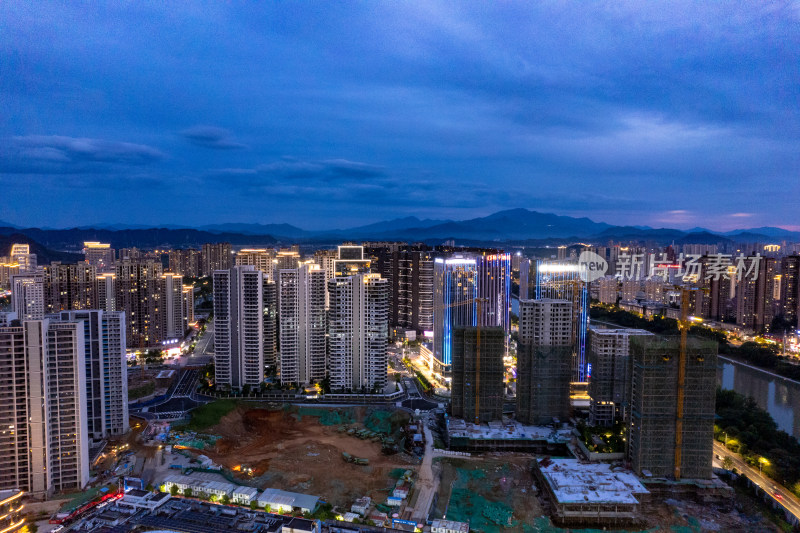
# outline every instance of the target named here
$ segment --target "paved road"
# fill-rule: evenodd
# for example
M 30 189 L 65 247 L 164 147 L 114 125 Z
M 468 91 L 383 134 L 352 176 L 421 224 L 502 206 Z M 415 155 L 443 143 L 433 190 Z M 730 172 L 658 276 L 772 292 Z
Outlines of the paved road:
M 429 511 L 435 494 L 438 488 L 439 478 L 434 476 L 432 470 L 432 460 L 434 456 L 433 439 L 432 434 L 426 423 L 424 429 L 426 441 L 425 451 L 422 463 L 420 467 L 416 485 L 419 488 L 420 492 L 417 498 L 416 505 L 412 513 L 412 520 L 416 520 L 419 523 L 426 523 Z
M 764 489 L 768 495 L 800 520 L 800 500 L 796 497 L 788 490 L 773 480 L 759 473 L 759 470 L 748 465 L 737 455 L 728 450 L 721 443 L 714 441 L 714 454 L 723 458 L 730 457 L 737 471 L 745 473 L 748 478 L 760 487 Z M 720 463 L 716 458 L 715 456 L 715 462 Z
M 179 371 L 180 375 L 177 380 L 169 389 L 166 397 L 163 401 L 153 405 L 149 405 L 141 409 L 135 409 L 130 412 L 148 420 L 168 420 L 184 418 L 188 411 L 208 402 L 195 392 L 200 371 L 193 369 Z
M 198 341 L 193 352 L 187 357 L 186 365 L 205 365 L 213 360 L 214 350 L 214 323 L 213 320 L 206 324 L 206 329 Z

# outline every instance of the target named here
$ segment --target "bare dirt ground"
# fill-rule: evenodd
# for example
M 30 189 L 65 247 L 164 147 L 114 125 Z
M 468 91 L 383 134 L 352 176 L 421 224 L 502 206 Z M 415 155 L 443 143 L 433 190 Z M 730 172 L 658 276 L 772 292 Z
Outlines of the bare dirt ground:
M 363 440 L 338 432 L 338 426 L 322 426 L 316 417 L 303 416 L 301 421 L 286 411 L 251 408 L 240 406 L 223 418 L 218 425 L 204 432 L 221 436 L 214 448 L 202 452 L 218 464 L 235 471 L 241 468 L 235 475 L 261 488 L 271 487 L 317 495 L 327 502 L 348 508 L 356 498 L 367 495 L 378 501 L 384 501 L 395 481 L 388 476 L 396 468 L 414 469 L 402 455 L 385 456 L 381 452 L 381 444 Z M 368 467 L 346 463 L 342 457 L 342 451 L 369 460 Z M 364 413 L 362 408 L 356 415 L 356 420 L 363 420 Z M 252 475 L 245 473 L 248 467 L 253 469 Z

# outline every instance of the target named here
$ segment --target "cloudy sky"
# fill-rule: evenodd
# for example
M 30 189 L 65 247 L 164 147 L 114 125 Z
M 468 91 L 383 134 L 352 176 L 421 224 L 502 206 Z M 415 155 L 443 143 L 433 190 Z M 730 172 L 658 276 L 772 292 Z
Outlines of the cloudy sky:
M 286 222 L 310 229 L 354 225 L 403 216 L 465 219 L 517 206 L 619 224 L 726 229 L 772 225 L 800 229 L 800 8 L 799 2 L 422 2 L 106 2 L 0 2 L 0 220 L 16 224 L 60 227 L 89 223 L 200 224 L 223 222 Z

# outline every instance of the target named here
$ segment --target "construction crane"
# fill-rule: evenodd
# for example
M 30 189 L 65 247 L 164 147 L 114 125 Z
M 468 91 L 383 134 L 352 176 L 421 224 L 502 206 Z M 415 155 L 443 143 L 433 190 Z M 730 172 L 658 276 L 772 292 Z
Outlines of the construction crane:
M 476 368 L 475 391 L 475 423 L 480 425 L 480 382 L 481 360 L 481 327 L 482 305 L 484 302 L 488 302 L 488 298 L 480 298 L 477 297 L 455 303 L 438 307 L 434 310 L 442 311 L 446 309 L 475 304 L 476 308 Z

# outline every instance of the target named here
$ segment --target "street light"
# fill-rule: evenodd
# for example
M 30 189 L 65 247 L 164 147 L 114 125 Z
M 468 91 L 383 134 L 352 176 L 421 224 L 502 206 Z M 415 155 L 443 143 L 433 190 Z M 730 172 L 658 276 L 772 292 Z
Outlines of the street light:
M 762 465 L 768 465 L 770 464 L 769 460 L 764 457 L 759 457 L 758 461 L 759 465 L 759 473 L 761 476 L 762 472 Z

